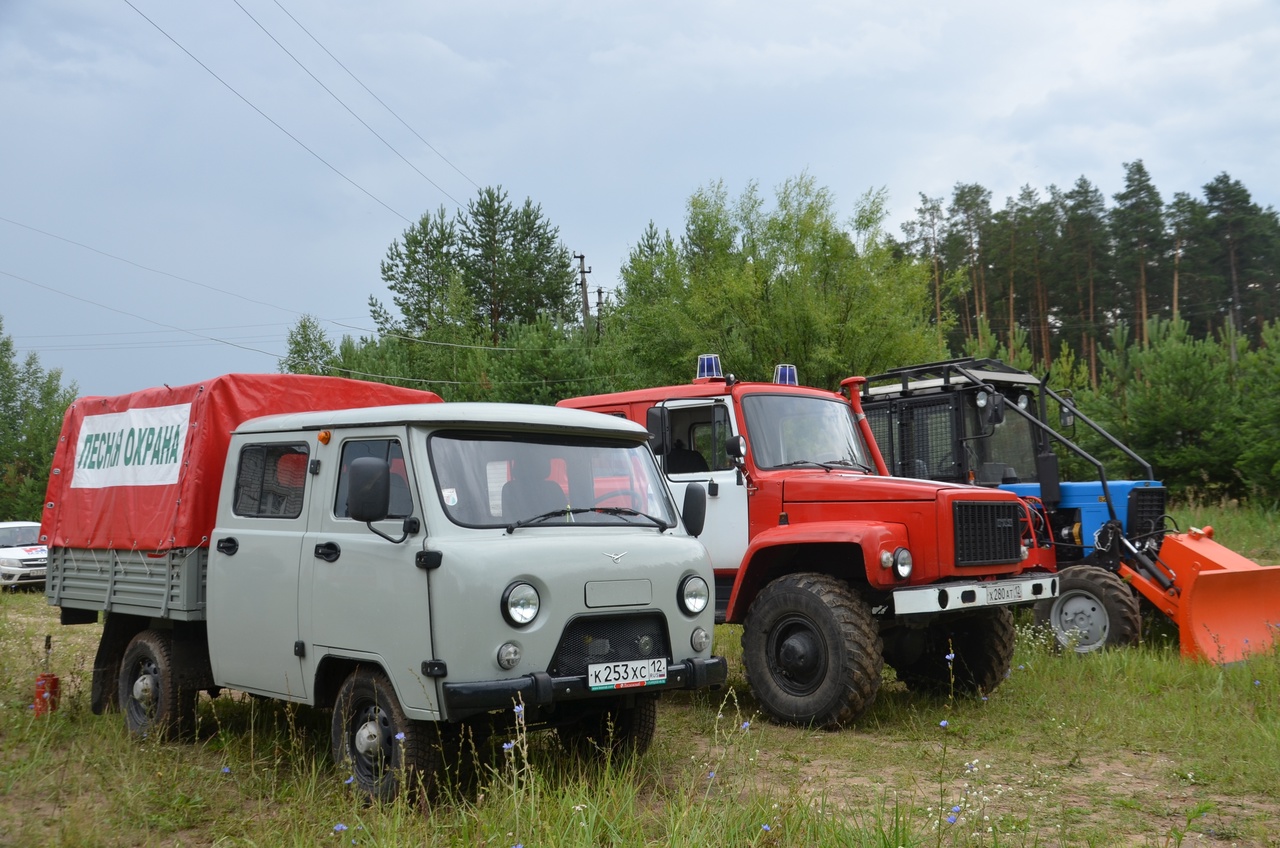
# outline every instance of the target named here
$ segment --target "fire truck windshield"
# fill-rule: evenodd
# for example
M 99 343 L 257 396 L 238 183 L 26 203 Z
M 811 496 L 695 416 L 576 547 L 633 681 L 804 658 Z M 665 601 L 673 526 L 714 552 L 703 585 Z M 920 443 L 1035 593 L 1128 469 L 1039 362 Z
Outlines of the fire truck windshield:
M 845 467 L 875 474 L 874 464 L 847 402 L 835 397 L 829 399 L 807 395 L 762 393 L 744 396 L 742 404 L 746 420 L 748 438 L 756 466 L 762 469 L 812 465 L 832 470 Z

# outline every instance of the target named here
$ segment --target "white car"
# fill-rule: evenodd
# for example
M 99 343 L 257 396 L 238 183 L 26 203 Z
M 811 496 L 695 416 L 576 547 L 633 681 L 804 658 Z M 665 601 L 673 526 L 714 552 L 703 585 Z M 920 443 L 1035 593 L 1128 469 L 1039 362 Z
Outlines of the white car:
M 40 524 L 36 522 L 15 521 L 11 522 L 0 522 L 0 587 L 5 588 L 42 584 L 46 581 L 47 547 L 40 543 Z

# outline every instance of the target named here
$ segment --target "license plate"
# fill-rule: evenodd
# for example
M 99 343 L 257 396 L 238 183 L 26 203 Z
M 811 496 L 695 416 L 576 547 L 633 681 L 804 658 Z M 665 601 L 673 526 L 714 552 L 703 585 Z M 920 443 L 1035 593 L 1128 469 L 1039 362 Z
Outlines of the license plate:
M 988 604 L 999 604 L 1020 602 L 1023 598 L 1023 587 L 1021 583 L 1005 585 L 997 585 L 986 587 Z
M 592 691 L 638 687 L 664 684 L 667 677 L 667 662 L 665 658 L 648 659 L 618 662 L 589 664 L 587 668 L 588 685 Z

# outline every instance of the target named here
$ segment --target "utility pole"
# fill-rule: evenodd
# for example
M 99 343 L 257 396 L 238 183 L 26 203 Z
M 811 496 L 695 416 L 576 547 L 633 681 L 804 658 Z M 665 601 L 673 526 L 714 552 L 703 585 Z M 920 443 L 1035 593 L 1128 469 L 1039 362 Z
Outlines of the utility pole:
M 586 280 L 586 275 L 591 273 L 592 268 L 585 265 L 585 254 L 573 254 L 573 258 L 577 259 L 579 263 L 580 286 L 582 302 L 582 315 L 584 332 L 588 328 L 590 321 L 589 292 Z

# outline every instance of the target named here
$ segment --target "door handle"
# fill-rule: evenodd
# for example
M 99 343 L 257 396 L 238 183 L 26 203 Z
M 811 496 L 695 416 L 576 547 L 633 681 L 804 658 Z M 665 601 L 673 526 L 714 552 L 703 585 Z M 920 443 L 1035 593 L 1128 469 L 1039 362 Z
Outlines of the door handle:
M 221 553 L 231 556 L 235 554 L 238 550 L 238 542 L 236 538 L 232 537 L 228 537 L 219 540 L 216 544 L 216 550 Z
M 326 542 L 315 545 L 314 557 L 330 562 L 335 562 L 339 557 L 341 552 L 339 545 L 333 542 Z

